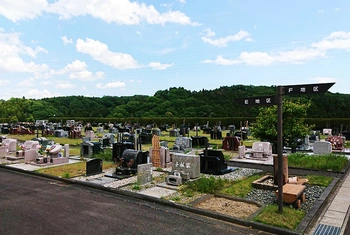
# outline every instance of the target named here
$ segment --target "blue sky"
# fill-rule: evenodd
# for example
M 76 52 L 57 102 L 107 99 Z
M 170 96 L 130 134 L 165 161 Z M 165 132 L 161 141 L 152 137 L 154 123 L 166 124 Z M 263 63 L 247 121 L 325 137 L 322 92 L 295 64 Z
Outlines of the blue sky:
M 289 85 L 337 82 L 329 91 L 350 94 L 350 0 L 331 1 L 327 0 L 312 1 L 298 0 L 294 1 L 200 0 L 142 0 L 138 1 L 118 0 L 0 0 L 0 99 L 6 100 L 13 97 L 39 98 L 76 95 L 99 97 L 107 95 L 113 96 L 152 95 L 158 90 L 163 90 L 172 87 L 183 87 L 191 91 L 204 89 L 211 90 L 221 86 L 244 85 Z

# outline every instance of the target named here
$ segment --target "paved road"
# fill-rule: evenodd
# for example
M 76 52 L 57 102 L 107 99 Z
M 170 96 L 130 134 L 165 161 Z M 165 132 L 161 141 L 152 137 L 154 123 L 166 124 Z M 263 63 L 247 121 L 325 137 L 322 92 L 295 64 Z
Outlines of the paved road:
M 165 206 L 126 197 L 78 185 L 71 185 L 58 181 L 0 168 L 0 235 L 14 234 L 57 235 L 82 234 L 86 235 L 111 234 L 158 234 L 196 234 L 200 235 L 207 234 L 226 235 L 224 234 L 236 235 L 259 234 L 263 235 L 267 233 L 216 220 Z

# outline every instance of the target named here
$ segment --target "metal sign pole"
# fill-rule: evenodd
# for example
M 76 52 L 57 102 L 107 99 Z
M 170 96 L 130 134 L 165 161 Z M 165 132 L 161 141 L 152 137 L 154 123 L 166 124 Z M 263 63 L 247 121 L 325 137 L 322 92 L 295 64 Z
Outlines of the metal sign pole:
M 283 159 L 283 125 L 282 106 L 283 86 L 278 86 L 277 89 L 277 101 L 276 99 L 277 104 L 278 120 L 277 126 L 278 134 L 277 140 L 278 160 L 278 209 L 279 213 L 283 214 L 283 163 L 282 165 Z

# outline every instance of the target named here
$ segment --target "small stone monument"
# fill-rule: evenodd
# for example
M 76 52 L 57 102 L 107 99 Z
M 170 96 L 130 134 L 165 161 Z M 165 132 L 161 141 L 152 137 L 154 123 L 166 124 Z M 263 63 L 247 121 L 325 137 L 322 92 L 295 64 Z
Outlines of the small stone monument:
M 161 167 L 160 152 L 160 145 L 159 136 L 155 135 L 154 135 L 152 139 L 152 155 L 151 157 L 153 166 L 156 167 Z
M 152 163 L 148 163 L 144 164 L 139 164 L 137 167 L 137 183 L 141 185 L 148 183 L 152 181 Z
M 327 154 L 332 153 L 332 144 L 330 142 L 326 141 L 315 141 L 313 145 L 313 153 L 316 154 Z

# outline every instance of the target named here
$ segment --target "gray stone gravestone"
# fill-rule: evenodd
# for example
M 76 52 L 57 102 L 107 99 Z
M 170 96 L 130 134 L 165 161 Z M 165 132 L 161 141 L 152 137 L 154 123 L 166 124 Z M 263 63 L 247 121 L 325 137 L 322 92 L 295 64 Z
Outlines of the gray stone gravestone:
M 152 170 L 153 164 L 151 163 L 148 163 L 144 164 L 139 164 L 137 167 L 137 183 L 141 185 L 148 183 L 152 181 Z
M 332 146 L 330 142 L 326 141 L 315 141 L 313 145 L 313 153 L 316 154 L 327 154 L 332 153 Z
M 200 156 L 195 155 L 191 155 L 179 153 L 173 153 L 172 160 L 172 170 L 186 174 L 189 174 L 189 177 L 193 179 L 199 177 L 200 175 Z

